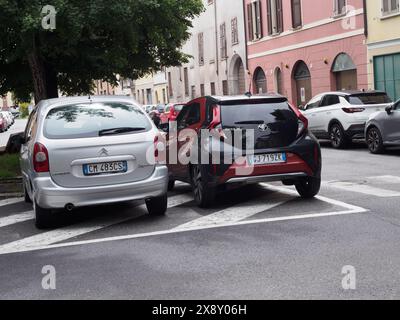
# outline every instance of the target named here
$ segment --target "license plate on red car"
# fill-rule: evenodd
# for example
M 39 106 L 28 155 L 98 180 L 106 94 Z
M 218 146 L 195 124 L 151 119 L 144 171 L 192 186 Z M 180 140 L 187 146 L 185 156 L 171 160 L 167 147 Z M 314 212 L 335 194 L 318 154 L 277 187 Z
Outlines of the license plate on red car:
M 248 161 L 249 165 L 263 165 L 274 164 L 285 163 L 287 162 L 287 158 L 286 153 L 272 153 L 270 154 L 265 154 L 248 156 Z

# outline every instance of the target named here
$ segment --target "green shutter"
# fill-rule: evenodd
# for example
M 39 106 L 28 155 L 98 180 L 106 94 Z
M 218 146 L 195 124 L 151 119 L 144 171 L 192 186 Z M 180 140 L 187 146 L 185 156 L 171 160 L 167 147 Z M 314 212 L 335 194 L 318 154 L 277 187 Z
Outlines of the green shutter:
M 400 97 L 400 53 L 398 54 L 374 57 L 374 67 L 375 87 L 377 90 L 381 90 L 386 91 L 389 96 L 394 100 L 398 100 Z

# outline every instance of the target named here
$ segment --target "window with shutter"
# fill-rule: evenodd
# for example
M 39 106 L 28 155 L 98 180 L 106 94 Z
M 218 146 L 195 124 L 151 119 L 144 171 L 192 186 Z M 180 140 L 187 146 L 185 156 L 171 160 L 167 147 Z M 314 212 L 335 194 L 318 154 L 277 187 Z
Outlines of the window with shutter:
M 399 5 L 400 0 L 382 0 L 382 15 L 385 16 L 398 13 L 400 12 Z
M 302 17 L 301 4 L 301 0 L 292 0 L 292 26 L 294 29 L 302 26 Z

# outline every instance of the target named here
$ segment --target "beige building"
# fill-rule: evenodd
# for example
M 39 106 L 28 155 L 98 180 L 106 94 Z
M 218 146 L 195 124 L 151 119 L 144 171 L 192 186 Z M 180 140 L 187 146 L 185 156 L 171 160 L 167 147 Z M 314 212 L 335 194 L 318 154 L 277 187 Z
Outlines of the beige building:
M 8 94 L 2 97 L 0 97 L 0 110 L 8 110 L 8 108 L 14 105 L 12 98 L 12 94 L 10 93 L 8 93 Z
M 369 65 L 368 66 L 368 75 L 369 87 L 379 90 L 383 90 L 387 92 L 391 98 L 395 100 L 400 99 L 400 13 L 399 0 L 367 0 L 367 11 L 368 35 L 367 40 Z
M 164 104 L 169 103 L 167 94 L 168 90 L 167 80 L 165 72 L 156 72 L 158 73 L 150 74 L 134 81 L 134 87 L 136 100 L 143 105 Z

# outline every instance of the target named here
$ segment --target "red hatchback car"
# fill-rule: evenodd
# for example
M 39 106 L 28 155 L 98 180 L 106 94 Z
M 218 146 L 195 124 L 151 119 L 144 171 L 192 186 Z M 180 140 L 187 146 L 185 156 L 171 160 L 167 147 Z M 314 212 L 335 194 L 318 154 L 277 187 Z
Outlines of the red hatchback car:
M 170 175 L 169 190 L 173 189 L 176 180 L 191 183 L 196 202 L 201 207 L 207 207 L 211 205 L 218 190 L 223 189 L 229 184 L 246 184 L 276 181 L 281 181 L 286 185 L 294 185 L 302 198 L 311 198 L 318 194 L 321 186 L 321 150 L 318 142 L 308 129 L 308 121 L 297 109 L 289 104 L 286 98 L 278 95 L 250 96 L 230 97 L 205 97 L 194 100 L 185 105 L 177 118 L 175 130 L 167 125 L 164 129 L 169 131 L 167 147 L 168 155 L 167 159 Z M 188 161 L 173 161 L 183 157 Z M 178 154 L 171 153 L 171 149 L 176 150 Z
M 184 104 L 168 104 L 166 107 L 165 111 L 161 116 L 161 123 L 165 124 L 171 121 L 176 121 L 177 118 L 180 112 L 184 106 Z

